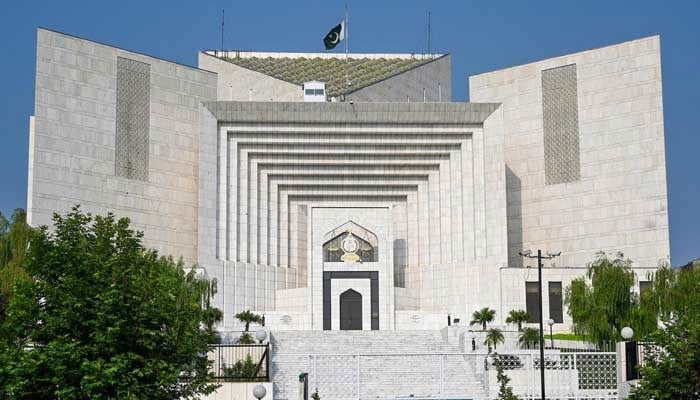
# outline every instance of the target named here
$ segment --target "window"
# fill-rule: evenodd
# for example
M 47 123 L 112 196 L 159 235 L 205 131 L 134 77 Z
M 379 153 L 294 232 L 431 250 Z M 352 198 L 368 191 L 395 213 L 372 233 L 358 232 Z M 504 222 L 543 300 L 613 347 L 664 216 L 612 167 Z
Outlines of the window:
M 538 322 L 540 314 L 539 299 L 539 282 L 526 282 L 526 310 L 529 316 L 528 322 L 531 323 Z
M 313 89 L 305 89 L 305 95 L 314 95 L 315 90 Z
M 548 282 L 549 294 L 549 317 L 554 320 L 555 323 L 563 323 L 563 305 L 562 286 L 562 282 Z
M 317 95 L 324 95 L 324 89 L 314 89 L 314 94 Z
M 650 290 L 652 286 L 652 282 L 650 281 L 639 281 L 639 292 L 640 298 L 649 290 Z

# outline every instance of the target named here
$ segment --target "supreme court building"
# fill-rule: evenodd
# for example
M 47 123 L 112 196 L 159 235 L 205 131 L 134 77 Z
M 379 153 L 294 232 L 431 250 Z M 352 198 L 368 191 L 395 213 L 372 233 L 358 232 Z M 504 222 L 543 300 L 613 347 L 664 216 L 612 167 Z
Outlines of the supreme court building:
M 313 53 L 269 53 L 245 51 L 202 51 L 196 68 L 45 29 L 37 31 L 36 102 L 30 125 L 28 211 L 31 225 L 50 225 L 52 215 L 79 203 L 85 211 L 129 217 L 134 227 L 145 232 L 144 244 L 184 260 L 218 282 L 217 307 L 223 310 L 222 332 L 240 328 L 234 314 L 249 309 L 264 315 L 269 330 L 437 330 L 447 326 L 447 319 L 467 321 L 475 310 L 485 307 L 496 309 L 496 323 L 503 324 L 509 310 L 526 309 L 537 319 L 537 264 L 518 255 L 522 249 L 562 251 L 544 270 L 544 317 L 555 319 L 555 330 L 568 330 L 571 322 L 562 301 L 569 281 L 582 275 L 597 251 L 621 252 L 634 261 L 637 291 L 669 253 L 660 38 L 653 36 L 468 77 L 469 102 L 451 102 L 453 78 L 467 91 L 467 76 L 452 75 L 450 54 L 353 54 Z

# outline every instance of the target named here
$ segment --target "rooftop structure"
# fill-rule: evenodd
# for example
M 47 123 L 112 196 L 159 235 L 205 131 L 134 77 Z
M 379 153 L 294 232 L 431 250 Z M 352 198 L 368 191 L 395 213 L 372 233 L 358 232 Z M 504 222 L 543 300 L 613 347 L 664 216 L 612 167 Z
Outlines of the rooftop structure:
M 276 53 L 233 51 L 205 51 L 205 53 L 234 64 L 281 80 L 290 83 L 301 86 L 304 82 L 317 81 L 325 82 L 328 96 L 335 97 L 354 92 L 384 80 L 403 73 L 446 56 L 442 54 L 366 54 L 352 53 L 348 55 L 336 53 Z M 346 82 L 351 83 L 345 91 Z

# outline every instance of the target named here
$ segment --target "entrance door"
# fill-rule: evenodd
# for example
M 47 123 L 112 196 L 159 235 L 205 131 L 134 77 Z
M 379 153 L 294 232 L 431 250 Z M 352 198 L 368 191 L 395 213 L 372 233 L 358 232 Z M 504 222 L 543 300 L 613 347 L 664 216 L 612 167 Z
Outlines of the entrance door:
M 362 330 L 362 295 L 358 292 L 350 289 L 340 294 L 340 330 Z

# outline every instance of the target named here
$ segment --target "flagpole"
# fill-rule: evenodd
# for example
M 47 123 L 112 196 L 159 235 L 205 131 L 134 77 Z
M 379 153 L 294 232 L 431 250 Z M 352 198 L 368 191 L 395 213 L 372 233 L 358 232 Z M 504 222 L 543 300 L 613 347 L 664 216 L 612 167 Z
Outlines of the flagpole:
M 348 46 L 349 38 L 348 31 L 349 33 L 348 26 L 348 3 L 346 0 L 345 5 L 345 21 L 343 29 L 344 29 L 345 55 L 345 66 L 346 78 L 344 94 L 347 95 L 349 87 L 349 67 Z

